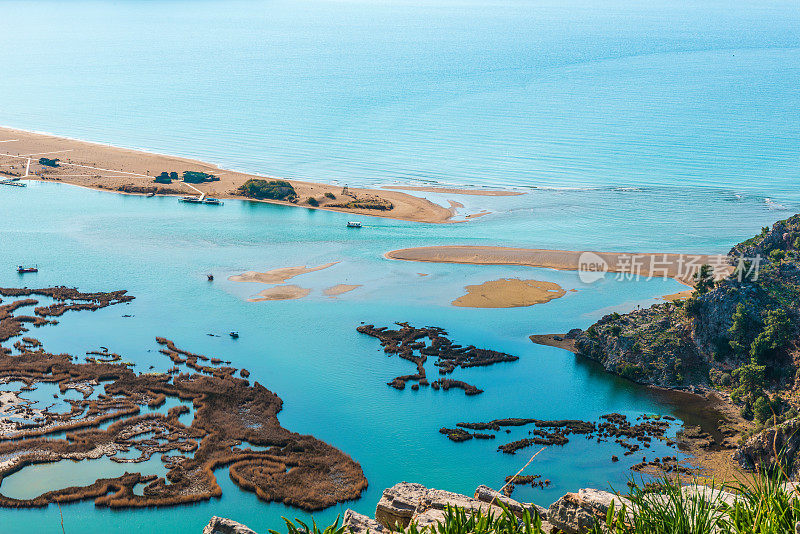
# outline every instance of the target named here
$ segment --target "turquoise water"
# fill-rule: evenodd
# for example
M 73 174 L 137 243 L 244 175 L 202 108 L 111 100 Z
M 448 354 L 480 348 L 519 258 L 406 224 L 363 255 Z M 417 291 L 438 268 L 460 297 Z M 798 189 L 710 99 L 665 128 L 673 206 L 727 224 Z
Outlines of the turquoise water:
M 631 310 L 682 288 L 673 281 L 580 283 L 574 273 L 524 268 L 422 264 L 388 261 L 381 254 L 402 247 L 455 243 L 549 248 L 722 253 L 766 224 L 800 211 L 800 35 L 800 8 L 796 2 L 535 1 L 193 1 L 103 1 L 3 2 L 0 6 L 0 55 L 4 63 L 0 95 L 0 124 L 201 159 L 251 172 L 355 185 L 410 183 L 511 187 L 527 193 L 521 197 L 458 197 L 471 212 L 487 209 L 494 213 L 469 223 L 433 226 L 364 217 L 365 229 L 348 232 L 343 214 L 229 201 L 222 208 L 178 205 L 174 199 L 128 197 L 48 183 L 0 189 L 0 286 L 71 284 L 86 290 L 128 289 L 137 300 L 91 313 L 67 313 L 57 326 L 33 330 L 49 351 L 79 354 L 106 346 L 143 370 L 168 367 L 153 338 L 170 337 L 183 348 L 231 360 L 284 399 L 280 422 L 290 430 L 314 434 L 360 461 L 371 484 L 361 499 L 315 515 L 327 521 L 349 506 L 370 514 L 383 489 L 403 479 L 468 493 L 481 483 L 498 487 L 527 460 L 526 450 L 512 457 L 493 450 L 499 444 L 526 435 L 523 428 L 490 442 L 450 443 L 437 430 L 460 421 L 513 416 L 592 419 L 603 413 L 679 413 L 678 409 L 562 350 L 531 345 L 526 336 L 586 326 L 607 312 Z M 409 370 L 408 362 L 385 356 L 376 341 L 354 331 L 361 321 L 387 325 L 399 320 L 444 326 L 458 343 L 490 347 L 521 356 L 518 362 L 455 373 L 487 391 L 466 399 L 460 392 L 394 391 L 384 382 Z M 197 533 L 213 514 L 232 517 L 260 531 L 281 526 L 280 516 L 305 515 L 238 490 L 221 468 L 222 499 L 179 508 L 111 511 L 83 502 L 62 507 L 67 532 L 108 533 L 148 532 Z M 565 448 L 550 447 L 529 469 L 554 481 L 548 490 L 518 488 L 514 496 L 544 504 L 580 486 L 623 486 L 630 457 L 612 466 L 609 457 L 620 450 L 574 438 Z M 522 309 L 476 310 L 449 306 L 465 286 L 507 276 L 553 281 L 576 291 L 547 304 Z M 245 300 L 265 286 L 227 282 L 231 273 L 334 261 L 340 264 L 291 280 L 313 292 L 298 301 L 250 303 Z M 61 532 L 57 507 L 40 510 L 0 510 L 0 531 L 7 533 Z M 20 490 L 34 492 L 42 475 L 23 470 L 13 480 Z M 329 299 L 321 290 L 339 283 L 364 284 L 353 292 Z M 37 263 L 41 272 L 20 278 L 12 269 L 20 263 Z M 235 342 L 223 334 L 234 328 L 242 334 Z M 430 195 L 438 203 L 453 197 Z
M 460 422 L 514 416 L 593 419 L 604 413 L 681 413 L 645 391 L 561 350 L 531 344 L 526 336 L 586 326 L 604 314 L 650 304 L 682 287 L 672 280 L 630 282 L 607 279 L 591 285 L 581 284 L 575 273 L 545 269 L 412 263 L 386 260 L 382 253 L 397 247 L 451 243 L 533 246 L 541 242 L 576 249 L 589 237 L 560 220 L 556 209 L 539 224 L 519 224 L 513 211 L 463 224 L 427 225 L 365 217 L 361 231 L 346 230 L 346 214 L 231 201 L 216 209 L 196 209 L 169 198 L 126 196 L 49 183 L 30 183 L 28 187 L 0 191 L 2 258 L 0 286 L 33 286 L 67 283 L 87 290 L 128 289 L 136 300 L 89 313 L 66 313 L 58 324 L 30 331 L 49 351 L 79 354 L 104 346 L 135 363 L 140 371 L 165 369 L 173 365 L 156 350 L 155 335 L 168 337 L 185 349 L 231 360 L 284 399 L 280 422 L 293 431 L 310 433 L 344 450 L 361 463 L 370 485 L 361 498 L 314 515 L 319 521 L 329 520 L 349 506 L 369 514 L 383 489 L 403 479 L 469 493 L 481 482 L 498 487 L 528 459 L 524 451 L 512 457 L 495 451 L 496 445 L 528 435 L 523 427 L 489 442 L 451 443 L 437 429 Z M 520 356 L 519 362 L 458 371 L 453 375 L 487 390 L 474 398 L 458 392 L 396 391 L 384 383 L 410 370 L 407 361 L 386 357 L 375 340 L 354 331 L 361 321 L 384 325 L 397 321 L 444 326 L 457 343 L 489 347 Z M 112 511 L 81 503 L 62 506 L 68 532 L 198 532 L 211 515 L 231 516 L 261 531 L 280 525 L 280 515 L 305 515 L 281 505 L 267 504 L 236 488 L 223 468 L 216 473 L 224 492 L 222 499 L 179 508 Z M 623 468 L 639 460 L 637 455 L 612 465 L 609 457 L 622 451 L 577 438 L 563 448 L 552 447 L 539 456 L 530 470 L 554 481 L 549 489 L 517 488 L 516 497 L 548 504 L 565 492 L 585 485 L 622 487 L 628 476 Z M 482 310 L 449 306 L 466 285 L 509 276 L 551 281 L 576 291 L 549 303 L 528 308 Z M 337 261 L 335 266 L 290 280 L 313 291 L 301 300 L 252 303 L 245 300 L 266 285 L 228 282 L 230 274 L 295 265 L 317 265 Z M 695 232 L 713 253 L 776 216 L 758 200 L 737 200 L 753 227 L 746 231 L 724 202 L 708 204 L 721 229 L 715 234 L 692 226 L 670 238 L 691 248 Z M 562 210 L 572 210 L 576 229 L 595 226 L 595 242 L 624 249 L 659 246 L 659 235 L 642 238 L 642 229 L 597 227 L 598 214 L 572 205 L 580 195 L 564 192 Z M 3 532 L 25 532 L 33 521 L 42 532 L 58 532 L 57 507 L 40 510 L 0 510 Z M 50 469 L 69 471 L 70 462 L 55 467 L 38 466 L 28 479 L 25 469 L 14 476 L 12 490 L 35 492 Z M 364 284 L 360 288 L 335 298 L 325 297 L 321 290 L 339 283 Z M 39 274 L 19 276 L 12 269 L 18 262 L 39 264 Z M 653 220 L 643 223 L 651 232 L 668 230 Z M 107 459 L 90 465 L 90 472 L 105 472 Z M 224 335 L 233 328 L 242 334 L 237 341 Z M 205 280 L 208 271 L 216 274 L 213 284 Z M 665 454 L 661 446 L 646 455 Z

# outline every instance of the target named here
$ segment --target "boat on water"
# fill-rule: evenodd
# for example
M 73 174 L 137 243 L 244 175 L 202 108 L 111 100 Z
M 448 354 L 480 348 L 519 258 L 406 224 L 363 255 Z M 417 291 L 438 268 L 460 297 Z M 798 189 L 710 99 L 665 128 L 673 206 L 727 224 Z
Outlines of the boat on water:
M 203 203 L 207 204 L 216 205 L 223 205 L 223 201 L 219 199 L 211 197 L 208 197 L 203 200 Z
M 202 197 L 190 196 L 184 196 L 179 199 L 179 202 L 194 203 L 203 203 L 203 201 Z
M 211 273 L 207 274 L 207 277 L 208 281 L 213 281 L 214 279 L 214 278 L 213 274 L 209 274 Z
M 26 267 L 21 265 L 17 267 L 17 272 L 21 274 L 26 273 L 34 273 L 38 272 L 38 268 L 36 267 Z
M 350 228 L 362 228 L 362 223 L 357 221 L 350 221 L 347 223 L 347 227 Z
M 13 179 L 0 180 L 0 185 L 6 185 L 20 187 L 26 187 L 27 185 L 26 183 L 19 181 L 19 178 L 11 178 Z
M 229 333 L 230 337 L 235 339 L 239 337 L 239 333 L 236 331 L 232 331 Z

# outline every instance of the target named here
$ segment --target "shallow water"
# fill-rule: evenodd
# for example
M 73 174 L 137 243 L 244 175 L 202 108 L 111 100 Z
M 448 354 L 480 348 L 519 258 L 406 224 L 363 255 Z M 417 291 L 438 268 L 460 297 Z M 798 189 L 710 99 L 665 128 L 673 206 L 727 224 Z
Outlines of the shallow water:
M 230 201 L 220 208 L 176 204 L 175 199 L 130 197 L 47 183 L 0 189 L 0 286 L 68 284 L 87 290 L 127 289 L 138 298 L 129 304 L 63 315 L 58 326 L 31 330 L 49 351 L 80 355 L 105 345 L 144 372 L 170 367 L 153 340 L 157 334 L 174 340 L 182 348 L 231 360 L 284 399 L 281 424 L 330 442 L 360 461 L 371 484 L 361 499 L 315 515 L 323 522 L 350 507 L 371 514 L 382 489 L 404 479 L 469 493 L 481 482 L 496 487 L 527 460 L 527 450 L 512 457 L 493 451 L 497 444 L 523 436 L 524 428 L 490 442 L 451 443 L 436 431 L 460 421 L 513 416 L 592 419 L 604 413 L 680 413 L 678 407 L 559 349 L 531 345 L 526 336 L 586 326 L 610 311 L 627 311 L 683 288 L 673 281 L 580 283 L 574 273 L 528 268 L 423 264 L 384 260 L 383 252 L 402 247 L 457 243 L 545 248 L 722 253 L 766 224 L 800 211 L 800 104 L 800 8 L 796 2 L 635 2 L 438 0 L 221 2 L 79 0 L 72 2 L 3 2 L 0 29 L 4 76 L 0 89 L 0 124 L 202 159 L 245 171 L 355 185 L 406 183 L 513 187 L 527 194 L 514 197 L 456 197 L 472 213 L 485 209 L 494 213 L 466 224 L 424 225 L 365 217 L 362 231 L 346 230 L 344 214 Z M 518 354 L 520 361 L 453 374 L 487 391 L 466 399 L 461 392 L 393 391 L 384 382 L 409 370 L 409 363 L 385 356 L 376 341 L 354 331 L 361 321 L 388 325 L 397 320 L 444 326 L 456 341 Z M 260 531 L 281 526 L 280 516 L 305 515 L 239 491 L 221 468 L 222 499 L 173 509 L 106 511 L 88 502 L 62 506 L 66 531 L 94 534 L 141 532 L 197 533 L 213 514 L 232 517 Z M 574 438 L 565 448 L 548 448 L 530 469 L 554 481 L 548 490 L 518 488 L 514 496 L 547 505 L 566 491 L 585 486 L 623 486 L 630 456 L 611 466 L 612 446 Z M 465 286 L 508 276 L 552 281 L 577 291 L 546 304 L 522 309 L 476 310 L 449 306 Z M 290 280 L 313 291 L 298 301 L 248 303 L 245 299 L 266 286 L 228 282 L 231 273 L 332 262 L 338 265 Z M 61 532 L 57 507 L 38 510 L 0 510 L 2 533 Z M 324 297 L 323 290 L 340 282 L 364 286 L 335 298 Z M 41 272 L 20 277 L 12 269 L 20 263 L 37 263 Z M 426 195 L 445 205 L 452 195 Z M 25 469 L 13 479 L 25 487 Z
M 683 288 L 673 280 L 621 281 L 612 276 L 593 284 L 583 284 L 573 272 L 519 267 L 428 264 L 387 260 L 382 255 L 395 247 L 444 243 L 534 245 L 549 236 L 565 248 L 581 248 L 583 236 L 569 233 L 554 236 L 534 219 L 514 233 L 513 212 L 458 225 L 427 225 L 368 218 L 360 231 L 346 230 L 347 214 L 232 201 L 212 210 L 191 209 L 170 198 L 126 196 L 49 183 L 35 183 L 0 195 L 0 210 L 10 215 L 0 221 L 5 269 L 0 270 L 0 285 L 38 287 L 64 283 L 86 290 L 128 289 L 136 300 L 92 312 L 67 312 L 58 325 L 36 328 L 25 334 L 41 340 L 47 350 L 82 355 L 103 345 L 135 364 L 138 371 L 165 370 L 173 364 L 157 350 L 155 335 L 172 339 L 182 348 L 231 361 L 285 400 L 279 421 L 290 430 L 312 434 L 344 450 L 361 463 L 370 485 L 361 498 L 314 515 L 320 521 L 330 520 L 349 506 L 369 514 L 383 489 L 403 479 L 468 493 L 481 483 L 498 487 L 527 460 L 527 449 L 513 456 L 496 452 L 497 445 L 527 436 L 526 427 L 498 434 L 496 441 L 451 443 L 437 429 L 460 422 L 516 416 L 549 419 L 590 419 L 614 411 L 633 417 L 643 413 L 678 413 L 679 408 L 566 352 L 532 344 L 527 335 L 584 327 L 610 311 L 626 311 L 660 301 L 657 297 Z M 392 377 L 409 372 L 409 363 L 384 354 L 377 341 L 354 331 L 362 321 L 386 326 L 398 321 L 446 327 L 454 341 L 518 354 L 520 361 L 454 372 L 453 377 L 478 385 L 486 392 L 471 398 L 458 391 L 397 391 L 385 385 Z M 225 491 L 222 499 L 179 508 L 111 511 L 83 502 L 62 507 L 69 532 L 130 532 L 132 523 L 144 531 L 198 532 L 211 515 L 229 515 L 259 530 L 280 526 L 280 515 L 305 517 L 299 511 L 264 502 L 234 487 L 223 468 L 216 473 Z M 628 477 L 623 468 L 639 460 L 639 454 L 612 465 L 610 456 L 622 452 L 616 445 L 592 443 L 576 435 L 565 448 L 552 447 L 538 456 L 531 470 L 554 482 L 547 490 L 518 488 L 514 496 L 547 505 L 566 491 L 585 486 L 623 486 Z M 562 298 L 528 308 L 476 309 L 453 307 L 448 303 L 464 294 L 464 286 L 504 277 L 520 277 L 557 282 L 569 292 Z M 318 265 L 336 261 L 337 265 L 289 280 L 313 291 L 301 300 L 251 303 L 245 299 L 267 286 L 227 281 L 229 275 L 295 265 Z M 30 521 L 57 532 L 56 508 L 38 510 L 0 510 L 5 532 L 23 532 Z M 731 243 L 741 229 L 721 210 L 715 215 L 728 234 L 705 235 L 709 243 Z M 638 232 L 623 232 L 597 239 L 625 250 L 638 247 Z M 321 291 L 339 283 L 364 284 L 356 290 L 331 299 Z M 20 276 L 12 269 L 21 260 L 39 263 L 40 273 Z M 692 248 L 692 236 L 680 233 L 672 238 Z M 589 225 L 594 213 L 577 217 L 576 225 Z M 659 443 L 647 456 L 664 455 L 667 449 Z M 745 201 L 740 205 L 758 214 L 759 204 Z M 25 469 L 13 480 L 24 487 Z M 242 337 L 235 340 L 225 334 L 237 329 Z M 659 241 L 652 236 L 647 247 L 656 250 Z M 206 281 L 207 272 L 215 273 L 215 282 Z M 721 244 L 708 250 L 725 251 Z

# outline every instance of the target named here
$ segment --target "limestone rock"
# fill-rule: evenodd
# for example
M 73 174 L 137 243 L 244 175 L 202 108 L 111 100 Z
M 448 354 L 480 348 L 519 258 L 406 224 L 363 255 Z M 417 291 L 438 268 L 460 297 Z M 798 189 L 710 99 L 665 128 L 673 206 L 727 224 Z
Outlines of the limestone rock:
M 615 509 L 621 508 L 622 503 L 626 504 L 630 510 L 630 505 L 627 500 L 609 492 L 592 489 L 580 489 L 578 493 L 567 493 L 548 508 L 547 521 L 555 527 L 560 529 L 567 534 L 583 534 L 591 529 L 597 521 L 603 521 L 613 500 Z
M 365 515 L 357 513 L 351 509 L 346 509 L 343 520 L 343 526 L 347 527 L 352 534 L 381 533 L 385 531 L 384 527 L 377 521 Z
M 415 512 L 428 491 L 426 487 L 420 484 L 414 483 L 401 482 L 390 488 L 386 489 L 376 507 L 375 518 L 382 525 L 390 529 L 394 526 L 408 527 Z
M 800 426 L 800 418 L 795 418 L 765 430 L 753 436 L 736 450 L 733 457 L 744 469 L 753 470 L 760 466 L 771 466 L 776 462 L 775 451 L 784 451 L 783 461 L 788 469 L 788 474 L 792 477 L 800 473 Z
M 532 517 L 536 512 L 542 520 L 547 520 L 547 509 L 537 505 L 526 503 L 521 503 L 508 497 L 497 491 L 484 485 L 480 485 L 475 491 L 474 498 L 485 503 L 497 504 L 499 502 L 503 503 L 510 511 L 520 518 L 526 510 L 530 512 Z
M 257 533 L 244 525 L 230 519 L 213 516 L 209 522 L 203 530 L 203 534 L 255 534 Z

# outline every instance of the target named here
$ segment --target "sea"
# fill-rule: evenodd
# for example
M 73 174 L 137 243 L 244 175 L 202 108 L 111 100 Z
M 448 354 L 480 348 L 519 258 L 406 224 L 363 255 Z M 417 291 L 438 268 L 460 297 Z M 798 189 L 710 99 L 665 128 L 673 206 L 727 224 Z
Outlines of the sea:
M 587 327 L 605 314 L 653 304 L 684 287 L 672 280 L 626 280 L 612 275 L 588 284 L 572 272 L 533 268 L 401 262 L 384 258 L 386 251 L 407 247 L 456 244 L 640 252 L 726 253 L 733 244 L 800 210 L 800 4 L 794 2 L 511 0 L 139 1 L 12 1 L 0 1 L 0 125 L 188 157 L 251 173 L 355 186 L 408 185 L 512 190 L 525 194 L 505 198 L 415 192 L 441 205 L 457 199 L 464 213 L 492 212 L 466 222 L 432 225 L 363 216 L 361 230 L 346 229 L 347 214 L 229 200 L 222 206 L 184 205 L 171 198 L 144 198 L 40 182 L 0 189 L 0 283 L 2 287 L 68 285 L 91 291 L 126 289 L 137 298 L 129 304 L 63 315 L 59 324 L 30 331 L 50 351 L 81 355 L 105 345 L 142 371 L 165 366 L 154 336 L 170 337 L 180 347 L 231 361 L 284 400 L 280 423 L 294 432 L 309 433 L 341 449 L 360 462 L 370 485 L 361 498 L 312 515 L 318 523 L 331 522 L 348 507 L 371 515 L 383 489 L 404 480 L 471 494 L 479 483 L 498 488 L 529 459 L 528 449 L 508 456 L 496 446 L 528 435 L 525 426 L 493 439 L 453 443 L 438 432 L 459 422 L 511 417 L 594 420 L 605 413 L 674 415 L 687 424 L 703 423 L 673 400 L 614 376 L 572 353 L 532 344 L 527 336 Z M 199 533 L 212 515 L 231 517 L 260 532 L 283 527 L 282 517 L 310 519 L 310 514 L 239 491 L 224 468 L 216 471 L 223 497 L 176 508 L 111 510 L 86 502 L 28 510 L 0 509 L 0 533 L 55 533 L 71 533 Z M 452 375 L 486 391 L 468 398 L 461 391 L 395 390 L 385 382 L 411 371 L 407 361 L 385 355 L 377 341 L 355 331 L 360 322 L 389 326 L 398 321 L 445 327 L 453 341 L 517 354 L 520 361 L 458 371 Z M 513 497 L 545 505 L 578 487 L 624 488 L 640 455 L 627 456 L 615 445 L 576 437 L 563 447 L 548 447 L 525 472 L 552 480 L 546 489 L 518 486 Z M 562 298 L 528 308 L 470 309 L 450 305 L 470 285 L 503 277 L 553 281 L 570 291 Z M 18 498 L 120 472 L 108 458 L 28 467 L 0 481 L 0 492 Z M 228 281 L 233 274 L 333 262 L 337 264 L 290 280 L 312 292 L 295 301 L 248 302 L 264 285 Z M 323 290 L 341 282 L 361 287 L 331 298 Z M 38 264 L 39 273 L 19 276 L 17 264 Z M 659 442 L 646 456 L 664 456 L 669 450 Z M 149 463 L 140 468 L 163 476 L 163 467 Z

